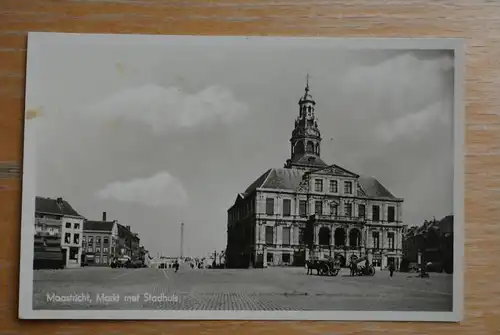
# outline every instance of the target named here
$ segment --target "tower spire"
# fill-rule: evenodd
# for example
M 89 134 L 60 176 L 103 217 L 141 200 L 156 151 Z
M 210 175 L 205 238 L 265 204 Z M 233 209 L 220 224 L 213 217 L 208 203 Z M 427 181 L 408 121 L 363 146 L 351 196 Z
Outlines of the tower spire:
M 306 81 L 305 92 L 298 102 L 299 108 L 299 114 L 295 121 L 295 126 L 290 140 L 291 144 L 291 155 L 285 166 L 289 167 L 293 166 L 310 167 L 326 166 L 326 163 L 323 162 L 320 157 L 320 152 L 321 136 L 318 127 L 317 118 L 315 114 L 315 107 L 316 103 L 313 98 L 310 92 L 309 82 L 310 76 L 308 72 L 306 75 Z

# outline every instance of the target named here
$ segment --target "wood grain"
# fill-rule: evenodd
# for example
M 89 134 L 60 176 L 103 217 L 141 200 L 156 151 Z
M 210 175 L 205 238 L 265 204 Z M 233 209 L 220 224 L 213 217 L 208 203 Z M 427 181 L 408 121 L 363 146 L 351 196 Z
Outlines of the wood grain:
M 144 0 L 72 1 L 0 0 L 0 270 L 0 334 L 141 334 L 263 334 L 270 333 L 305 334 L 379 334 L 385 332 L 393 334 L 500 334 L 500 269 L 498 261 L 500 254 L 500 207 L 496 205 L 500 202 L 500 93 L 500 16 L 500 1 L 472 0 L 428 1 L 406 0 L 351 0 L 347 1 L 321 0 L 298 1 L 294 0 L 223 0 L 219 1 L 175 0 L 162 1 Z M 59 31 L 63 32 L 231 35 L 271 35 L 369 37 L 463 37 L 467 39 L 466 132 L 467 149 L 466 166 L 466 320 L 460 324 L 281 322 L 103 322 L 43 322 L 22 322 L 17 319 L 21 183 L 19 170 L 22 154 L 23 105 L 25 77 L 26 39 L 27 31 Z

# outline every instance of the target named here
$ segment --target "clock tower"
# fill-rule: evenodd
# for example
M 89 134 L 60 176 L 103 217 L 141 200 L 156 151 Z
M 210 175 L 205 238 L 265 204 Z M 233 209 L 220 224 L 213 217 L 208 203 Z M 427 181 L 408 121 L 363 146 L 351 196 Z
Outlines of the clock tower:
M 318 168 L 327 165 L 320 159 L 321 145 L 321 135 L 318 126 L 318 120 L 315 114 L 315 109 L 316 103 L 311 94 L 309 84 L 309 75 L 307 75 L 306 85 L 304 94 L 300 99 L 298 103 L 299 107 L 299 114 L 295 121 L 295 124 L 290 141 L 291 145 L 291 155 L 286 164 L 285 167 L 300 167 L 304 168 L 311 167 L 316 167 Z

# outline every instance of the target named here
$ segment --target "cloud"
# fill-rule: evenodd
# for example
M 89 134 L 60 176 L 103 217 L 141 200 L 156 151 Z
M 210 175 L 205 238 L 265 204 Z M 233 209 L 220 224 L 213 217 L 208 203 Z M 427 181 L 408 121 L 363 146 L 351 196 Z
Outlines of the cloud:
M 438 57 L 421 60 L 412 51 L 404 54 L 394 57 L 388 59 L 375 65 L 359 66 L 352 68 L 348 73 L 346 85 L 351 86 L 351 85 L 363 87 L 376 83 L 388 85 L 392 86 L 397 84 L 400 86 L 394 86 L 395 89 L 399 90 L 403 88 L 421 84 L 422 81 L 432 81 L 437 77 L 441 76 L 443 72 L 449 71 L 454 68 L 454 60 L 449 54 L 444 54 Z M 372 86 L 374 90 L 386 95 L 392 93 L 387 91 L 387 87 L 383 85 Z
M 152 207 L 173 206 L 185 206 L 188 201 L 188 196 L 181 182 L 166 171 L 164 171 L 147 178 L 140 178 L 127 181 L 118 181 L 110 183 L 104 188 L 95 194 L 100 199 L 115 200 L 115 201 L 136 203 Z
M 377 127 L 375 131 L 378 139 L 379 139 L 386 143 L 396 141 L 394 140 L 407 139 L 418 140 L 435 129 L 436 126 L 446 126 L 450 124 L 452 120 L 449 116 L 449 108 L 445 101 L 439 101 L 420 111 L 403 116 L 394 120 L 382 124 Z
M 342 79 L 343 83 L 339 88 L 342 97 L 341 101 L 349 101 L 337 113 L 344 111 L 345 116 L 356 121 L 379 121 L 381 117 L 400 117 L 412 112 L 424 109 L 431 104 L 450 96 L 449 92 L 452 88 L 454 60 L 449 54 L 444 53 L 432 58 L 418 59 L 418 52 L 409 52 L 386 60 L 375 65 L 365 66 L 357 66 L 350 69 Z
M 89 116 L 96 120 L 103 121 L 108 124 L 118 125 L 124 122 L 139 123 L 151 127 L 155 133 L 165 133 L 175 129 L 196 127 L 196 126 L 212 124 L 216 122 L 230 123 L 247 113 L 248 109 L 247 105 L 236 100 L 230 91 L 220 86 L 210 86 L 194 94 L 189 94 L 176 87 L 164 87 L 152 84 L 125 89 L 99 102 L 86 107 L 83 115 Z

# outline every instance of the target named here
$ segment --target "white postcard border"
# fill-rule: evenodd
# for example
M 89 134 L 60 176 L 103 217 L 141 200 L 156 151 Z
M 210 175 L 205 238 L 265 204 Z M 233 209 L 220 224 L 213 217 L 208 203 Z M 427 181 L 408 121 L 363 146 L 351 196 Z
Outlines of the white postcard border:
M 338 38 L 316 37 L 199 36 L 181 35 L 129 35 L 54 33 L 31 32 L 28 37 L 27 76 L 26 85 L 25 112 L 36 110 L 40 106 L 34 106 L 30 103 L 40 87 L 43 87 L 42 79 L 36 71 L 38 50 L 56 45 L 88 44 L 133 44 L 138 46 L 155 44 L 172 45 L 235 45 L 280 47 L 285 46 L 304 48 L 304 44 L 310 46 L 348 49 L 437 50 L 454 50 L 454 182 L 454 263 L 453 286 L 453 311 L 449 312 L 352 311 L 197 311 L 145 310 L 33 310 L 33 260 L 34 226 L 36 171 L 36 125 L 25 117 L 23 164 L 20 269 L 19 304 L 19 319 L 116 319 L 139 320 L 320 320 L 365 321 L 412 321 L 457 322 L 463 319 L 464 291 L 464 162 L 465 144 L 464 140 L 465 120 L 464 94 L 465 78 L 465 44 L 463 39 L 449 38 Z

